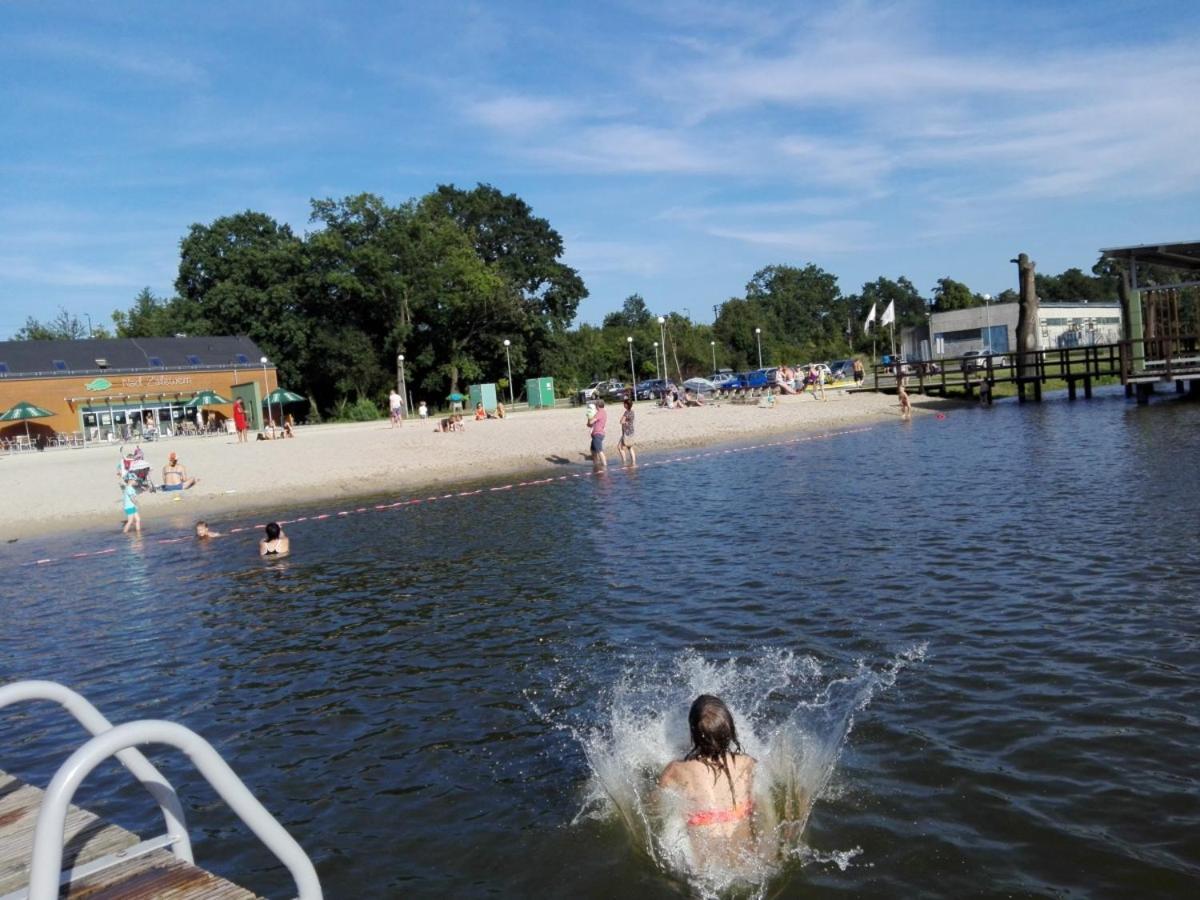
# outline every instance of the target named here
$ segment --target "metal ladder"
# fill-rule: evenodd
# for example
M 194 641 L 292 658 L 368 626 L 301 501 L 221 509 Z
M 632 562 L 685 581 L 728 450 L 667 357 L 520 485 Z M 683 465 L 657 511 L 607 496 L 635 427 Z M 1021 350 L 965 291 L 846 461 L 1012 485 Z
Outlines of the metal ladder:
M 164 744 L 182 751 L 249 830 L 271 850 L 293 877 L 299 900 L 321 900 L 322 893 L 316 871 L 304 850 L 254 796 L 212 746 L 188 728 L 165 720 L 139 720 L 115 726 L 81 695 L 55 682 L 32 680 L 11 683 L 0 688 L 0 708 L 35 699 L 57 702 L 93 736 L 65 761 L 46 788 L 35 826 L 27 890 L 1 896 L 0 900 L 58 900 L 60 886 L 167 846 L 177 859 L 190 864 L 194 862 L 183 809 L 176 791 L 158 769 L 135 747 L 148 744 Z M 66 871 L 61 870 L 65 824 L 70 803 L 79 785 L 97 765 L 114 755 L 154 798 L 163 816 L 167 833 L 144 841 L 118 855 L 113 854 Z

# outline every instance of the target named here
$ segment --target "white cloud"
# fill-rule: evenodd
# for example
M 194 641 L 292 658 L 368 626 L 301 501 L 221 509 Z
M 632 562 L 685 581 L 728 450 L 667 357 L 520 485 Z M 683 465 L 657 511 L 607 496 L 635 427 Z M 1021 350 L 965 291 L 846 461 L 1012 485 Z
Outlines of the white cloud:
M 25 48 L 37 55 L 77 63 L 83 63 L 108 71 L 130 75 L 149 81 L 203 86 L 208 80 L 207 73 L 202 67 L 182 57 L 129 44 L 118 47 L 59 37 L 40 36 L 26 39 L 23 43 Z
M 465 110 L 468 117 L 484 125 L 501 131 L 528 132 L 563 122 L 575 115 L 575 105 L 569 102 L 511 94 L 468 103 Z

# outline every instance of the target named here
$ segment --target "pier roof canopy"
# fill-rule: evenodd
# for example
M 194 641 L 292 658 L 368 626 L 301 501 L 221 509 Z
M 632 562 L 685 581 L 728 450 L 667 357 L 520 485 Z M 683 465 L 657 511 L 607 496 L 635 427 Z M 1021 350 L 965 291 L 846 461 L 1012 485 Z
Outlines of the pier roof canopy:
M 1192 273 L 1188 284 L 1194 283 L 1195 279 L 1200 279 L 1200 241 L 1148 244 L 1124 247 L 1101 249 L 1102 258 L 1122 260 L 1130 264 L 1130 270 L 1133 275 L 1133 287 L 1138 288 L 1136 274 L 1137 267 L 1150 265 L 1170 268 Z

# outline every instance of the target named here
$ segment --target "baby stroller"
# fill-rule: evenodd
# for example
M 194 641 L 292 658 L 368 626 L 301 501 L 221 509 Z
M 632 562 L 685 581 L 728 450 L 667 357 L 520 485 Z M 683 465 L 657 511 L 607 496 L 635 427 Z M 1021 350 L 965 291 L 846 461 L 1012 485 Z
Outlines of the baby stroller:
M 132 452 L 123 454 L 119 467 L 118 472 L 123 481 L 131 481 L 139 494 L 147 492 L 152 493 L 156 491 L 156 487 L 152 481 L 150 464 L 145 458 L 139 446 Z

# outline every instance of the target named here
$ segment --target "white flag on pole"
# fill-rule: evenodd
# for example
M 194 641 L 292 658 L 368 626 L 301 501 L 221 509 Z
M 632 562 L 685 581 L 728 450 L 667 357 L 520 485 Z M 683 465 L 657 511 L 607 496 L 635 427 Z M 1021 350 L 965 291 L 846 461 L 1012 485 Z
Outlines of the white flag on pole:
M 874 302 L 864 323 L 864 332 L 870 332 L 872 325 L 875 321 L 876 317 L 876 305 Z
M 894 324 L 895 318 L 894 300 L 889 303 L 880 320 L 880 324 L 883 325 Z

